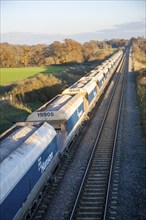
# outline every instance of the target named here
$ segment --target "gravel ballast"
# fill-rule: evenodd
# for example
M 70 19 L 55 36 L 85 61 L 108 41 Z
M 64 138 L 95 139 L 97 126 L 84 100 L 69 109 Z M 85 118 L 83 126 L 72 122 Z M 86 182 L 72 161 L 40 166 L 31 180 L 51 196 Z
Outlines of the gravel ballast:
M 136 90 L 135 73 L 131 71 L 131 60 L 130 62 L 130 67 L 126 77 L 126 81 L 120 123 L 117 146 L 118 150 L 119 148 L 120 154 L 119 183 L 117 199 L 117 213 L 115 220 L 142 220 L 146 219 L 146 160 L 146 152 L 145 141 L 142 133 L 141 126 Z M 84 170 L 84 164 L 88 157 L 90 153 L 90 149 L 93 144 L 95 139 L 96 133 L 95 131 L 99 129 L 100 119 L 103 112 L 100 112 L 100 108 L 107 104 L 106 101 L 106 96 L 104 100 L 101 104 L 95 117 L 91 128 L 86 130 L 86 125 L 88 128 L 88 121 L 85 125 L 84 128 L 75 142 L 75 144 L 80 146 L 77 150 L 73 157 L 73 159 L 66 172 L 59 186 L 56 191 L 52 201 L 45 219 L 50 220 L 48 219 L 55 220 L 68 219 L 70 210 L 72 206 L 72 202 L 75 198 L 75 193 L 82 178 Z M 82 135 L 84 132 L 84 138 Z
M 120 147 L 121 157 L 120 171 L 119 186 L 118 201 L 117 216 L 116 220 L 142 220 L 146 219 L 146 143 L 142 131 L 137 98 L 136 89 L 135 74 L 132 70 L 131 65 L 131 58 L 129 61 L 129 72 L 127 73 L 123 104 L 122 112 L 121 117 L 121 122 L 119 132 L 119 136 L 118 147 Z

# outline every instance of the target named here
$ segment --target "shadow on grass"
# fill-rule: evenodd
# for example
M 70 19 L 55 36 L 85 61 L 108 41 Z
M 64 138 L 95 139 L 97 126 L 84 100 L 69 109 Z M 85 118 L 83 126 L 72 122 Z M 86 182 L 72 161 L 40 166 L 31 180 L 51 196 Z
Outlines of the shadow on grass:
M 0 134 L 7 130 L 8 129 L 17 122 L 25 121 L 26 119 L 29 114 L 28 112 L 22 109 L 17 108 L 11 104 L 7 101 L 0 101 Z
M 85 66 L 87 68 L 92 68 L 92 66 L 96 66 L 99 65 L 107 59 L 113 55 L 108 55 L 103 59 L 99 59 L 91 61 L 86 61 L 81 63 L 75 62 L 68 62 L 60 64 L 53 64 L 49 66 L 45 66 L 45 70 L 39 73 L 45 74 L 48 74 L 60 72 L 72 67 L 75 68 L 79 68 L 83 66 Z
M 16 85 L 15 83 L 11 84 L 2 86 L 0 86 L 0 96 L 6 95 L 4 94 L 7 93 L 11 91 Z
M 55 77 L 62 81 L 65 89 L 74 83 L 82 77 L 84 76 L 90 71 L 99 65 L 105 60 L 110 57 L 110 56 L 111 55 L 107 56 L 103 59 L 100 60 L 88 61 L 81 63 L 74 62 L 70 62 L 62 64 L 54 65 L 50 66 L 46 66 L 45 69 L 47 69 L 43 72 L 41 73 L 46 74 L 48 74 L 49 69 L 54 67 L 59 69 L 64 68 L 64 69 L 65 70 L 52 73 Z
M 63 91 L 62 87 L 63 88 L 61 84 L 57 84 L 52 86 L 47 86 L 42 88 L 31 90 L 33 91 L 25 92 L 23 95 L 23 97 L 21 97 L 21 94 L 17 95 L 16 96 L 17 101 L 20 102 L 27 103 L 27 107 L 31 109 L 33 111 L 40 107 L 40 106 L 44 104 L 54 97 L 58 94 L 62 92 Z

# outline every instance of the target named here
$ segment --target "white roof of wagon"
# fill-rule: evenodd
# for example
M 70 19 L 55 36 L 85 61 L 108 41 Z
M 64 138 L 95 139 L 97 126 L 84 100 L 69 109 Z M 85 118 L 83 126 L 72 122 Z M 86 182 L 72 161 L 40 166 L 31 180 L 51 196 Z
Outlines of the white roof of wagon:
M 0 203 L 2 202 L 9 193 L 15 186 L 29 169 L 45 149 L 51 142 L 54 138 L 56 135 L 56 133 L 53 127 L 46 123 L 44 123 L 36 130 L 35 130 L 33 134 L 29 135 L 27 139 L 17 148 L 3 160 L 0 164 Z M 18 140 L 13 140 L 17 143 Z
M 25 126 L 23 127 L 18 127 L 18 129 L 17 130 L 13 129 L 12 133 L 10 135 L 0 142 L 0 163 L 15 150 L 32 134 L 37 128 L 33 126 Z
M 48 102 L 37 110 L 30 114 L 28 118 L 27 117 L 27 121 L 59 121 L 64 121 L 64 122 L 70 117 L 72 113 L 83 101 L 83 97 L 77 94 L 78 95 L 71 95 L 61 94 L 63 95 L 56 96 L 52 101 Z
M 98 73 L 96 76 L 96 77 L 99 81 L 103 79 L 104 77 L 105 76 L 101 73 Z
M 50 105 L 48 105 L 43 109 L 46 111 L 57 111 L 62 108 L 62 106 L 66 105 L 73 97 L 74 96 L 69 95 L 66 95 L 62 96 L 57 96 L 48 104 Z
M 63 94 L 80 94 L 78 93 L 88 94 L 92 91 L 95 86 L 96 88 L 96 84 L 92 79 L 88 79 L 85 77 L 83 77 L 74 84 L 70 87 L 64 91 L 63 90 Z

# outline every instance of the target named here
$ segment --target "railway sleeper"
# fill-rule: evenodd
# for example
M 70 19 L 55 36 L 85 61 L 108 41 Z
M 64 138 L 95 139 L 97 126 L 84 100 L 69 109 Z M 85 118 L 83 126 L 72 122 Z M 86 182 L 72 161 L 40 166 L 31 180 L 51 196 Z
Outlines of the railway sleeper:
M 92 213 L 87 211 L 85 212 L 80 212 L 80 210 L 77 214 L 77 217 L 84 217 L 84 218 L 88 216 L 88 217 L 92 217 L 92 218 L 96 219 L 97 215 L 102 215 L 102 209 L 101 211 L 97 211 L 93 212 Z M 77 219 L 76 217 L 75 219 Z
M 85 201 L 87 200 L 83 201 L 83 200 L 80 202 L 81 206 L 84 205 L 87 207 L 93 206 L 97 206 L 101 204 L 104 204 L 104 202 L 101 203 L 100 199 L 99 201 L 97 200 L 93 201 L 89 200 L 91 201 Z
M 102 187 L 100 188 L 96 186 L 96 188 L 92 188 L 92 190 L 89 186 L 87 189 L 87 186 L 84 190 L 84 191 L 86 194 L 91 192 L 92 193 L 105 193 L 105 187 Z
M 81 206 L 77 209 L 82 210 L 88 210 L 89 212 L 89 209 L 92 213 L 92 210 L 98 210 L 103 208 L 103 204 L 105 203 L 99 203 L 101 204 L 97 203 L 95 205 L 95 203 L 91 205 L 91 202 L 90 205 L 85 204 L 87 205 L 84 204 L 80 205 Z
M 81 218 L 83 217 L 77 217 L 76 220 L 101 220 L 100 216 L 99 218 L 97 217 L 95 218 L 87 216 L 88 217 L 84 216 L 86 217 Z
M 104 200 L 105 199 L 105 195 L 98 194 L 98 198 L 97 195 L 96 193 L 96 195 L 90 194 L 86 194 L 85 196 L 84 194 L 82 198 L 85 200 L 87 200 L 88 197 L 90 201 L 93 197 L 94 198 L 97 200 L 102 200 L 103 199 Z

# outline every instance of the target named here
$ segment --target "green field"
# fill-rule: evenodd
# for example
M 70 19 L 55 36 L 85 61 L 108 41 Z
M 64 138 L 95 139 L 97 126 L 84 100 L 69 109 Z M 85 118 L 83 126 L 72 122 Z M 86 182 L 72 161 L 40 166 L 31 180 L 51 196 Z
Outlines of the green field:
M 9 84 L 23 80 L 33 76 L 36 74 L 41 73 L 48 74 L 57 72 L 62 71 L 68 67 L 65 66 L 51 66 L 47 67 L 36 67 L 18 68 L 0 68 L 0 85 L 4 85 Z

